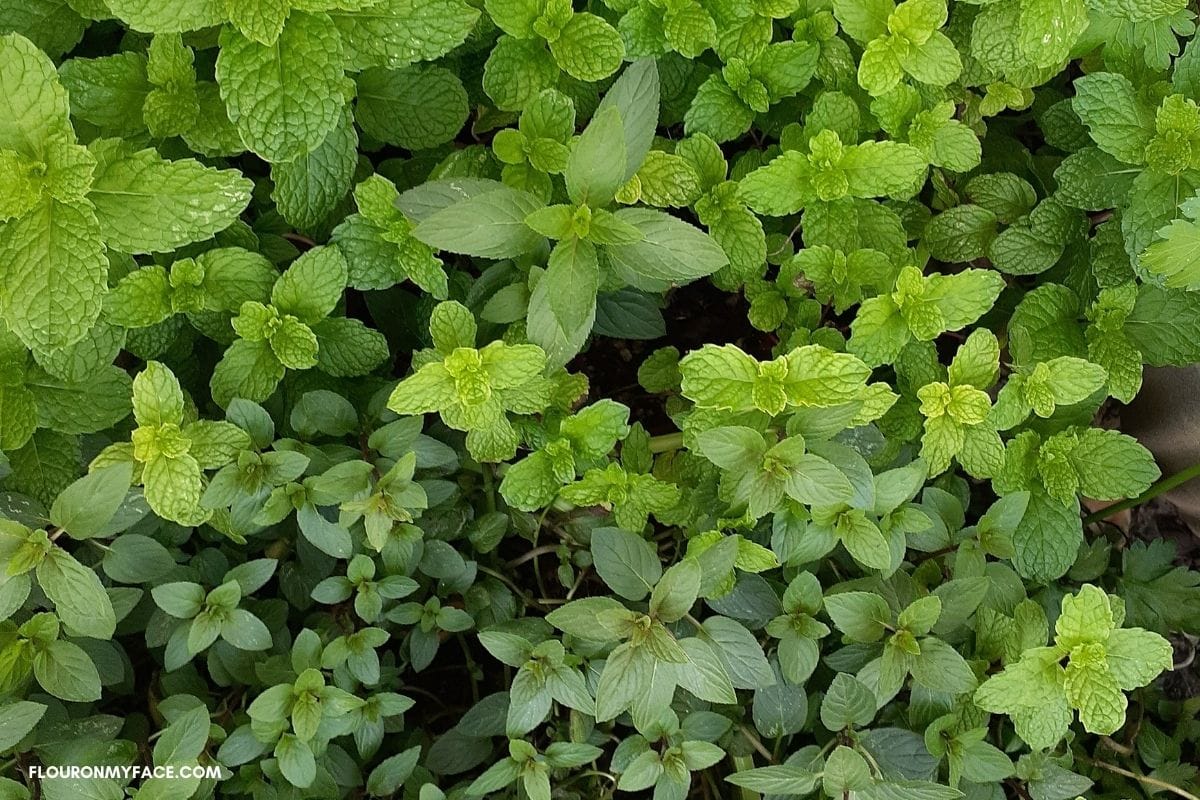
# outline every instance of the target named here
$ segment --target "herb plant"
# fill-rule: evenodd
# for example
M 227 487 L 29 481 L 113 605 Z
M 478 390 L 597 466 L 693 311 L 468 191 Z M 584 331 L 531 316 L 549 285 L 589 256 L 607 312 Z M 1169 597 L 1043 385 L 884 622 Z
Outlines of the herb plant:
M 1194 649 L 1200 629 L 1200 575 L 1172 543 L 1120 528 L 1104 505 L 1132 506 L 1166 487 L 1152 454 L 1115 424 L 1141 388 L 1144 368 L 1200 363 L 1200 55 L 1193 7 L 1176 0 L 0 0 L 0 800 L 404 797 L 410 800 L 825 797 L 831 800 L 1056 800 L 1200 795 Z M 206 775 L 51 774 L 70 767 L 216 767 Z

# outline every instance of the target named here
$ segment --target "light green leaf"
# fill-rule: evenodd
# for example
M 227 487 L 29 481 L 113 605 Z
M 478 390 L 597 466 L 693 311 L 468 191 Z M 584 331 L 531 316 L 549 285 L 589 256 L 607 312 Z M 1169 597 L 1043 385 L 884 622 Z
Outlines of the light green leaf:
M 644 239 L 636 243 L 606 246 L 604 252 L 609 265 L 632 286 L 650 291 L 660 291 L 668 286 L 684 284 L 717 271 L 729 263 L 725 253 L 709 236 L 691 225 L 671 215 L 650 209 L 630 208 L 617 212 L 617 218 L 641 231 Z
M 463 42 L 474 28 L 479 16 L 478 10 L 462 0 L 384 0 L 359 4 L 361 8 L 339 3 L 343 10 L 331 10 L 329 14 L 343 44 L 347 70 L 358 70 L 370 67 L 400 68 L 415 62 L 436 60 Z
M 103 140 L 90 145 L 99 162 L 88 198 L 92 201 L 107 245 L 125 253 L 166 252 L 191 242 L 205 239 L 230 225 L 250 201 L 251 182 L 233 171 L 208 168 L 193 160 L 165 161 L 152 148 L 132 153 L 116 140 Z
M 821 704 L 820 713 L 821 722 L 829 730 L 836 732 L 852 726 L 861 728 L 867 726 L 874 719 L 877 709 L 877 702 L 874 692 L 867 686 L 849 674 L 838 672 L 834 677 Z
M 0 312 L 10 328 L 29 347 L 44 351 L 53 351 L 70 345 L 84 338 L 99 316 L 106 287 L 108 262 L 104 255 L 101 226 L 91 206 L 86 204 L 66 204 L 48 198 L 30 212 L 0 228 Z
M 650 613 L 664 622 L 673 622 L 683 617 L 691 608 L 697 598 L 702 574 L 699 562 L 692 558 L 685 558 L 665 571 L 651 594 L 649 607 Z
M 46 595 L 54 602 L 56 612 L 67 629 L 79 635 L 100 639 L 110 639 L 115 629 L 115 615 L 112 604 L 97 575 L 93 570 L 83 566 L 64 550 L 55 547 L 37 567 L 38 581 Z
M 1139 96 L 1135 87 L 1125 76 L 1115 72 L 1097 72 L 1082 77 L 1075 81 L 1075 97 L 1072 102 L 1075 112 L 1089 129 L 1093 139 L 1101 149 L 1127 164 L 1140 164 L 1144 162 L 1146 147 L 1154 133 L 1154 113 Z
M 342 296 L 348 277 L 348 268 L 345 258 L 336 247 L 325 246 L 310 250 L 296 260 L 276 282 L 271 292 L 271 302 L 281 312 L 293 315 L 306 324 L 312 326 L 328 316 Z
M 24 36 L 11 33 L 0 38 L 0 144 L 0 150 L 13 150 L 30 159 L 40 160 L 52 138 L 74 141 L 74 133 L 70 125 L 67 93 L 59 82 L 54 65 L 49 58 Z
M 216 66 L 217 80 L 231 120 L 248 148 L 272 163 L 291 161 L 319 147 L 338 124 L 345 103 L 342 47 L 331 19 L 323 15 L 293 12 L 278 39 L 272 45 L 264 45 L 247 38 L 231 27 L 224 28 L 220 35 L 221 47 Z
M 835 626 L 853 640 L 860 642 L 874 642 L 883 636 L 884 626 L 891 624 L 891 615 L 883 598 L 878 595 L 866 592 L 854 591 L 831 594 L 824 598 L 824 606 Z
M 546 352 L 549 363 L 554 366 L 563 365 L 581 351 L 594 325 L 596 312 L 596 292 L 598 288 L 600 268 L 595 248 L 590 242 L 575 237 L 558 243 L 553 249 L 546 270 L 530 297 L 527 326 L 527 336 L 531 342 L 540 346 Z
M 0 707 L 0 752 L 5 751 L 19 743 L 37 725 L 48 707 L 42 704 L 28 701 L 16 701 Z
M 625 180 L 626 150 L 624 139 L 624 128 L 619 110 L 614 106 L 609 106 L 593 118 L 583 132 L 573 144 L 564 175 L 569 196 L 574 203 L 599 208 L 609 204 Z
M 168 7 L 153 0 L 105 0 L 108 10 L 135 30 L 152 33 L 173 33 L 191 31 L 220 24 L 224 18 L 220 0 L 180 0 Z
M 85 539 L 103 533 L 125 498 L 130 486 L 132 475 L 132 464 L 124 463 L 98 469 L 77 480 L 58 495 L 50 510 L 50 519 L 53 524 L 64 529 L 75 539 Z
M 496 259 L 513 257 L 533 250 L 543 241 L 542 237 L 526 225 L 524 221 L 527 216 L 542 205 L 538 199 L 523 191 L 495 182 L 482 182 L 477 191 L 465 199 L 447 204 L 422 219 L 412 233 L 416 238 L 437 249 Z M 426 192 L 430 191 L 430 184 L 421 188 Z
M 600 17 L 586 12 L 580 12 L 572 15 L 554 40 L 550 42 L 550 49 L 559 66 L 570 76 L 581 81 L 595 82 L 609 76 L 619 68 L 624 56 L 624 47 L 621 37 L 615 29 Z
M 101 698 L 101 683 L 99 674 L 93 661 L 83 649 L 72 643 L 60 640 L 51 642 L 33 656 L 33 670 L 39 684 L 52 695 L 64 700 L 76 702 L 91 702 Z

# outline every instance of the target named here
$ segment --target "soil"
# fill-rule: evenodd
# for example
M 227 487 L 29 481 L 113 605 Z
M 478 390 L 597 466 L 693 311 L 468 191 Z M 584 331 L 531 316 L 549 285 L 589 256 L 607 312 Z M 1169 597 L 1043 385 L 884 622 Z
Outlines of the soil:
M 749 304 L 741 294 L 728 294 L 706 281 L 699 281 L 670 291 L 664 313 L 667 335 L 653 340 L 631 340 L 594 337 L 587 348 L 568 365 L 569 371 L 583 373 L 589 378 L 591 399 L 609 398 L 627 405 L 631 410 L 631 422 L 640 422 L 651 435 L 671 433 L 677 429 L 666 414 L 663 396 L 648 393 L 637 381 L 638 367 L 654 350 L 673 345 L 682 355 L 705 344 L 734 344 L 760 360 L 771 358 L 771 349 L 778 340 L 774 335 L 757 330 L 749 323 Z
M 1200 538 L 1191 532 L 1177 508 L 1170 502 L 1162 498 L 1154 498 L 1148 502 L 1132 509 L 1128 532 L 1131 538 L 1149 541 L 1157 539 L 1163 539 L 1175 545 L 1177 553 L 1176 564 L 1195 570 L 1200 570 Z

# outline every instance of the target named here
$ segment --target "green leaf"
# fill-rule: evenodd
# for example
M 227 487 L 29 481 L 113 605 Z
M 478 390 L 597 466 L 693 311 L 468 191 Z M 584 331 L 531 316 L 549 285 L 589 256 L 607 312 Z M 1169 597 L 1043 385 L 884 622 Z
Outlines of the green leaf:
M 905 780 L 888 780 L 876 782 L 858 793 L 869 800 L 956 800 L 963 796 L 962 792 L 954 788 L 929 781 Z
M 71 5 L 63 0 L 34 0 L 27 2 L 21 0 L 17 2 L 5 2 L 3 10 L 6 28 L 27 37 L 50 57 L 57 59 L 75 47 L 83 36 L 87 22 Z
M 132 480 L 132 464 L 126 463 L 98 469 L 77 480 L 59 494 L 50 510 L 50 521 L 55 525 L 66 530 L 72 538 L 85 539 L 104 533 L 108 525 L 125 499 Z
M 159 542 L 144 535 L 128 533 L 119 536 L 111 542 L 103 560 L 104 571 L 112 580 L 123 583 L 151 583 L 160 579 L 175 567 L 175 562 L 169 551 Z
M 142 111 L 148 94 L 153 88 L 147 77 L 147 59 L 143 53 L 128 51 L 114 55 L 95 58 L 73 58 L 62 64 L 58 75 L 69 94 L 72 115 L 98 126 L 107 134 L 125 136 L 136 134 L 143 129 Z
M 43 704 L 22 700 L 0 706 L 0 753 L 14 747 L 31 731 L 35 728 L 47 709 Z
M 152 0 L 105 0 L 108 9 L 135 30 L 152 33 L 170 33 L 191 31 L 220 24 L 224 17 L 219 0 L 182 0 L 168 8 Z
M 651 614 L 664 622 L 674 622 L 688 613 L 695 602 L 699 591 L 701 576 L 701 570 L 698 560 L 685 558 L 665 571 L 651 593 L 649 608 Z
M 656 60 L 644 57 L 627 66 L 620 76 L 609 88 L 597 109 L 597 115 L 611 107 L 617 109 L 622 126 L 626 164 L 621 183 L 628 181 L 638 170 L 650 149 L 659 118 L 660 108 L 660 79 Z
M 624 140 L 624 129 L 619 110 L 613 105 L 598 112 L 572 146 L 564 175 L 569 196 L 574 203 L 598 208 L 609 204 L 625 180 L 626 148 Z
M 1152 454 L 1131 437 L 1109 430 L 1090 428 L 1083 433 L 1071 454 L 1071 460 L 1080 479 L 1080 492 L 1089 497 L 1102 500 L 1114 500 L 1126 497 L 1135 497 L 1147 489 L 1161 474 Z
M 274 750 L 274 756 L 278 761 L 279 769 L 288 782 L 299 788 L 305 788 L 311 785 L 316 778 L 316 767 L 314 755 L 308 744 L 295 736 L 285 733 L 280 739 Z
M 890 0 L 869 0 L 869 2 L 858 2 L 854 0 L 833 0 L 833 11 L 839 23 L 848 35 L 860 43 L 865 44 L 888 33 L 887 20 L 895 10 L 895 3 Z
M 239 398 L 261 403 L 272 394 L 285 373 L 285 369 L 267 342 L 254 342 L 240 340 L 234 342 L 227 350 L 213 372 L 210 385 L 214 401 L 226 407 L 232 399 Z
M 738 621 L 722 616 L 711 616 L 704 621 L 702 633 L 708 637 L 713 648 L 721 658 L 729 675 L 731 683 L 738 689 L 760 689 L 776 684 L 776 677 L 760 645 L 751 632 Z
M 725 777 L 729 783 L 757 792 L 784 795 L 806 795 L 812 792 L 820 781 L 819 776 L 806 769 L 791 765 L 776 765 L 735 772 Z
M 291 4 L 281 0 L 250 0 L 244 3 L 234 3 L 226 1 L 223 6 L 228 10 L 230 23 L 248 38 L 265 45 L 273 44 L 278 38 L 283 29 Z
M 117 140 L 101 140 L 89 146 L 99 161 L 88 198 L 94 205 L 106 244 L 119 251 L 129 253 L 168 252 L 189 243 L 206 239 L 232 224 L 250 201 L 251 181 L 230 170 L 218 170 L 206 167 L 194 160 L 166 161 L 152 149 L 131 152 Z
M 923 241 L 929 246 L 932 255 L 939 260 L 949 263 L 966 263 L 986 256 L 997 233 L 997 217 L 992 211 L 979 206 L 967 204 L 953 207 L 932 218 L 925 229 Z
M 1082 527 L 1078 514 L 1078 502 L 1066 506 L 1040 491 L 1032 494 L 1027 510 L 1013 536 L 1015 548 L 1014 566 L 1023 577 L 1044 581 L 1051 580 L 1065 574 L 1075 560 L 1079 546 L 1082 541 Z
M 1040 67 L 1057 67 L 1071 54 L 1071 50 L 1079 36 L 1088 28 L 1088 9 L 1083 0 L 1040 0 L 1035 3 L 1022 4 L 1020 34 L 1017 44 L 1025 55 Z
M 85 204 L 66 204 L 47 198 L 30 212 L 0 228 L 0 311 L 11 330 L 29 347 L 44 351 L 52 351 L 66 347 L 84 338 L 99 316 L 107 280 L 108 262 L 104 255 L 102 230 L 92 206 Z M 0 139 L 6 134 L 0 128 Z
M 728 142 L 739 137 L 749 129 L 754 119 L 754 113 L 729 86 L 719 74 L 709 76 L 700 86 L 685 115 L 685 131 L 688 135 L 705 134 L 718 143 Z
M 260 651 L 269 648 L 272 643 L 271 633 L 264 623 L 250 612 L 244 609 L 237 608 L 232 610 L 227 618 L 221 626 L 221 638 L 239 649 L 247 651 Z
M 686 655 L 687 662 L 674 665 L 678 684 L 696 697 L 712 703 L 723 704 L 735 703 L 737 698 L 725 665 L 712 645 L 698 637 L 690 637 L 679 641 L 679 645 Z
M 636 228 L 643 234 L 643 240 L 630 244 L 606 246 L 604 251 L 610 266 L 632 286 L 650 291 L 660 291 L 667 286 L 687 283 L 717 271 L 728 264 L 728 259 L 721 248 L 705 233 L 683 221 L 665 213 L 648 209 L 631 208 L 618 211 L 616 215 L 619 220 Z
M 386 361 L 389 355 L 386 339 L 377 331 L 364 325 L 360 320 L 341 317 L 332 317 L 315 324 L 312 329 L 318 341 L 317 367 L 327 374 L 337 377 L 351 377 L 367 374 Z
M 300 232 L 314 232 L 327 230 L 326 225 L 350 190 L 357 162 L 358 136 L 350 116 L 344 113 L 341 121 L 319 146 L 307 154 L 290 162 L 272 165 L 271 174 L 274 184 L 271 196 L 282 216 Z
M 208 708 L 201 705 L 175 718 L 165 729 L 154 746 L 153 755 L 155 765 L 190 765 L 195 764 L 208 743 L 210 724 Z
M 640 536 L 617 528 L 600 528 L 592 532 L 591 549 L 596 571 L 612 590 L 627 600 L 638 601 L 645 598 L 663 575 L 662 565 L 653 546 Z
M 1139 628 L 1118 628 L 1110 632 L 1104 644 L 1107 668 L 1120 688 L 1127 691 L 1147 685 L 1165 670 L 1172 669 L 1173 658 L 1169 642 L 1158 634 Z
M 466 121 L 468 114 L 468 98 L 461 81 L 454 73 L 439 67 L 411 67 L 397 70 L 371 69 L 365 71 L 357 78 L 358 90 L 354 117 L 366 134 L 382 141 L 412 150 L 430 148 L 453 140 Z
M 1079 78 L 1075 83 L 1074 110 L 1089 129 L 1092 138 L 1101 149 L 1127 164 L 1140 164 L 1144 162 L 1146 147 L 1154 133 L 1154 113 L 1139 96 L 1134 86 L 1125 76 L 1115 72 L 1097 72 Z
M 846 746 L 840 744 L 828 757 L 822 777 L 823 788 L 827 795 L 834 796 L 851 792 L 860 792 L 871 786 L 870 769 L 862 755 Z
M 877 704 L 874 692 L 851 675 L 839 672 L 834 677 L 822 701 L 820 711 L 821 722 L 827 729 L 837 732 L 849 727 L 865 727 L 873 720 L 877 710 Z
M 596 312 L 596 294 L 599 284 L 600 267 L 595 247 L 588 241 L 574 237 L 557 243 L 551 253 L 547 267 L 530 297 L 527 326 L 527 335 L 532 343 L 539 345 L 546 352 L 549 363 L 554 366 L 563 365 L 581 351 L 594 325 Z
M 389 796 L 397 792 L 412 772 L 416 765 L 421 754 L 421 748 L 417 746 L 387 758 L 374 767 L 367 779 L 367 792 L 373 796 Z
M 183 416 L 185 400 L 178 381 L 170 370 L 160 362 L 148 361 L 144 369 L 133 379 L 133 411 L 139 426 L 158 426 L 166 424 L 181 424 Z
M 221 47 L 216 66 L 217 81 L 231 121 L 236 127 L 247 147 L 271 163 L 291 161 L 316 149 L 338 125 L 345 102 L 342 45 L 330 19 L 326 15 L 292 12 L 278 39 L 272 45 L 264 45 L 247 38 L 231 27 L 223 28 L 220 37 Z
M 205 600 L 205 590 L 198 584 L 187 582 L 174 582 L 155 586 L 152 590 L 152 596 L 158 606 L 169 614 L 180 619 L 188 619 L 197 615 L 202 608 Z
M 25 445 L 31 438 L 38 426 L 38 405 L 36 395 L 25 386 L 0 387 L 0 450 L 15 450 Z
M 925 638 L 920 641 L 920 654 L 912 661 L 911 668 L 914 680 L 919 684 L 933 690 L 955 695 L 971 692 L 977 685 L 975 675 L 962 656 L 952 647 L 939 639 Z
M 908 145 L 887 141 L 869 141 L 849 148 L 838 165 L 845 175 L 850 194 L 857 197 L 908 197 L 915 193 L 923 183 L 928 163 L 926 157 L 917 149 Z
M 13 150 L 31 159 L 40 160 L 50 140 L 58 138 L 74 141 L 74 134 L 70 125 L 67 93 L 59 82 L 54 65 L 49 58 L 24 36 L 11 33 L 0 38 L 0 97 L 4 97 L 0 125 L 0 150 Z
M 342 8 L 330 10 L 329 14 L 343 44 L 347 70 L 358 70 L 373 66 L 399 68 L 415 62 L 436 60 L 462 43 L 475 27 L 480 12 L 462 0 L 382 0 L 382 2 L 355 4 L 337 4 Z
M 883 636 L 884 626 L 891 623 L 891 615 L 884 600 L 880 596 L 865 592 L 853 591 L 833 594 L 825 597 L 823 605 L 836 627 L 853 640 L 860 642 L 871 642 L 876 641 Z
M 486 182 L 471 196 L 457 202 L 453 202 L 423 218 L 412 232 L 416 238 L 436 249 L 496 259 L 513 257 L 534 250 L 544 239 L 525 224 L 525 217 L 543 205 L 535 197 L 523 191 L 495 182 Z M 431 190 L 428 184 L 421 191 Z
M 623 289 L 615 292 L 600 293 L 597 297 L 596 318 L 593 327 L 593 333 L 611 338 L 642 340 L 658 339 L 666 335 L 666 325 L 656 297 L 630 289 Z
M 521 109 L 543 90 L 553 88 L 559 79 L 560 71 L 553 57 L 538 39 L 520 39 L 502 35 L 491 52 L 484 67 L 483 88 L 499 109 L 508 111 Z
M 195 459 L 188 455 L 176 458 L 159 455 L 145 464 L 143 471 L 143 483 L 146 502 L 155 513 L 164 518 L 186 526 L 196 525 L 206 520 L 210 514 L 199 505 L 203 490 L 201 470 Z
M 342 296 L 348 276 L 348 268 L 345 258 L 337 248 L 325 246 L 310 250 L 294 262 L 279 278 L 272 289 L 271 302 L 281 312 L 295 316 L 308 325 L 314 325 L 330 314 Z
M 585 11 L 573 14 L 550 44 L 550 50 L 559 66 L 570 76 L 582 81 L 598 81 L 614 73 L 620 66 L 624 56 L 624 46 L 618 31 L 601 18 Z
M 52 641 L 34 655 L 33 670 L 39 684 L 50 694 L 63 700 L 78 702 L 91 702 L 101 698 L 101 681 L 95 665 L 86 652 L 75 644 L 65 641 Z

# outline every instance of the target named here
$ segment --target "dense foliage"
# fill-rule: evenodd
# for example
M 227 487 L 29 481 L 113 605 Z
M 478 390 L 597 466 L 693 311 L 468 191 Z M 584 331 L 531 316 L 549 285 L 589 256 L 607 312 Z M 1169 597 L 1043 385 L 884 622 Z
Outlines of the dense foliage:
M 824 798 L 878 800 L 1126 798 L 1168 792 L 1196 800 L 1200 700 L 1184 679 L 1200 624 L 1200 579 L 1165 541 L 1137 540 L 1089 510 L 1146 492 L 1161 476 L 1151 454 L 1111 422 L 1140 389 L 1143 366 L 1200 362 L 1200 47 L 1186 0 L 456 0 L 0 0 L 0 800 L 407 797 L 412 798 Z M 223 778 L 27 777 L 40 765 L 223 765 Z

